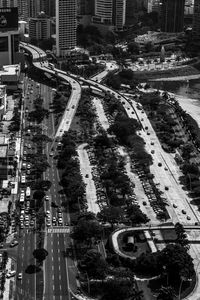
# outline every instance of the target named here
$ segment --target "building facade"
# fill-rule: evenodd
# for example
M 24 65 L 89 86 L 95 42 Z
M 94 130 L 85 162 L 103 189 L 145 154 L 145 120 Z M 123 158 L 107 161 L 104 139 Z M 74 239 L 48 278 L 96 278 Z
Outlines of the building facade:
M 194 2 L 194 6 L 193 23 L 193 37 L 196 39 L 200 39 L 200 2 L 199 0 L 195 0 Z
M 59 56 L 65 56 L 67 52 L 68 53 L 70 49 L 73 49 L 76 45 L 77 37 L 76 39 L 77 17 L 77 1 L 75 0 L 56 0 L 56 55 Z
M 29 38 L 32 39 L 42 40 L 49 39 L 51 36 L 51 22 L 49 18 L 44 14 L 46 13 L 41 12 L 38 16 L 37 18 L 30 18 L 29 21 Z
M 123 30 L 124 24 L 125 26 L 126 14 L 126 0 L 95 0 L 94 16 L 92 17 L 92 21 L 98 28 L 98 24 L 100 26 L 107 26 L 108 30 L 114 30 L 118 31 L 119 30 Z
M 184 25 L 184 14 L 185 0 L 162 0 L 161 5 L 161 30 L 164 32 L 179 32 L 183 31 Z

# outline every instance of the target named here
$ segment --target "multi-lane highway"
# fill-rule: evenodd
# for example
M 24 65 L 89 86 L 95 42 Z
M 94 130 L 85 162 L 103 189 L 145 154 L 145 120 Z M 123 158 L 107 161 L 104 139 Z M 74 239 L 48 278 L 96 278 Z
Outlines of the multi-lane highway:
M 66 108 L 65 113 L 56 133 L 54 141 L 57 137 L 61 137 L 69 128 L 75 113 L 81 94 L 81 87 L 78 81 L 82 82 L 87 85 L 95 87 L 104 92 L 112 94 L 116 98 L 123 103 L 126 111 L 129 117 L 138 116 L 140 123 L 143 118 L 144 127 L 148 126 L 149 134 L 144 130 L 140 133 L 146 142 L 146 147 L 147 151 L 154 150 L 154 165 L 152 171 L 157 182 L 163 181 L 161 187 L 164 191 L 169 204 L 168 209 L 171 219 L 175 224 L 178 220 L 182 223 L 193 224 L 199 220 L 199 216 L 193 209 L 189 203 L 187 195 L 182 189 L 175 174 L 175 167 L 173 162 L 163 150 L 145 114 L 140 112 L 135 105 L 125 96 L 99 83 L 107 73 L 118 67 L 113 63 L 107 64 L 107 69 L 102 73 L 97 75 L 92 79 L 86 79 L 70 74 L 70 76 L 57 69 L 50 69 L 46 60 L 46 54 L 36 47 L 24 44 L 20 45 L 32 54 L 35 67 L 51 74 L 55 74 L 63 80 L 68 81 L 72 87 L 72 94 L 69 102 Z M 68 259 L 62 259 L 61 251 L 67 247 L 70 242 L 67 235 L 67 225 L 63 234 L 59 233 L 59 229 L 53 228 L 46 229 L 48 233 L 45 241 L 47 249 L 51 252 L 46 261 L 44 274 L 46 282 L 44 290 L 44 295 L 45 299 L 70 299 L 69 288 L 71 285 L 75 285 L 75 276 L 73 277 L 76 268 L 73 262 Z M 52 200 L 60 206 L 61 196 L 57 191 L 59 179 L 55 166 L 52 159 L 51 164 L 51 169 L 44 175 L 53 182 L 51 190 Z M 200 263 L 198 258 L 200 254 L 200 248 L 196 245 L 191 245 L 191 254 L 195 259 L 195 266 L 197 270 Z M 53 217 L 56 213 L 55 209 L 49 207 Z M 64 281 L 66 282 L 66 289 L 59 283 Z M 176 209 L 172 206 L 176 202 L 180 203 Z M 68 216 L 64 213 L 63 218 L 68 222 Z M 187 215 L 183 214 L 183 209 L 187 209 Z M 197 287 L 196 296 L 199 292 Z M 161 162 L 161 167 L 157 164 Z M 165 190 L 166 185 L 169 189 Z M 38 61 L 43 59 L 43 62 Z M 63 264 L 61 267 L 61 261 Z

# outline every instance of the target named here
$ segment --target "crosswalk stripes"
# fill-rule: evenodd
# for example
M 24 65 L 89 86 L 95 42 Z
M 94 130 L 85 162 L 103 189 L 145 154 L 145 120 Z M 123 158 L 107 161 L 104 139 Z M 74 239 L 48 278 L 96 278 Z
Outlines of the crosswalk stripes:
M 57 228 L 53 227 L 55 228 L 49 228 L 47 229 L 47 233 L 70 233 L 70 228 L 69 227 Z

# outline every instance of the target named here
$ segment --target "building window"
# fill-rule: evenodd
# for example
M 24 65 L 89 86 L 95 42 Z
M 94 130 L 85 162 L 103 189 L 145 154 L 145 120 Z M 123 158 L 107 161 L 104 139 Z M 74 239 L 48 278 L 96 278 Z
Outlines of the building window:
M 8 51 L 8 37 L 0 37 L 0 52 L 4 52 Z

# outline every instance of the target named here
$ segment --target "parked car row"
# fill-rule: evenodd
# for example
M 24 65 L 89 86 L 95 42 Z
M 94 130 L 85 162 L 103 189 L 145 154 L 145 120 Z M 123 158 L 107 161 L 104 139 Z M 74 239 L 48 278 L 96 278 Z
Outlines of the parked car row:
M 149 200 L 149 202 L 157 216 L 159 216 L 165 212 L 164 204 L 164 200 L 162 203 L 162 199 L 160 196 L 159 202 L 157 196 L 154 191 L 152 186 L 152 182 L 147 178 L 146 174 L 140 165 L 139 167 L 136 162 L 133 162 L 131 168 L 133 172 L 137 173 L 138 176 L 142 183 L 143 188 L 145 193 Z M 146 202 L 143 202 L 143 205 L 146 205 Z

